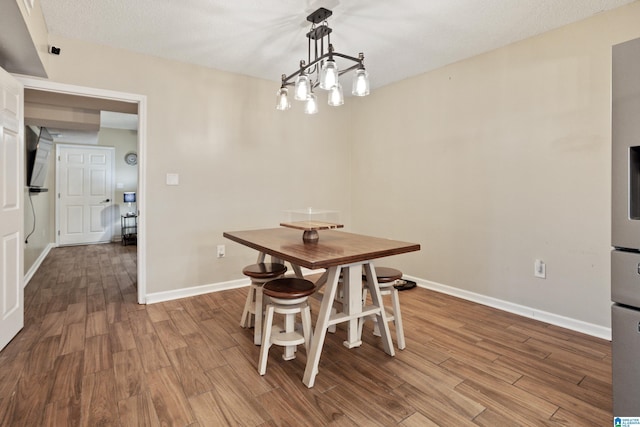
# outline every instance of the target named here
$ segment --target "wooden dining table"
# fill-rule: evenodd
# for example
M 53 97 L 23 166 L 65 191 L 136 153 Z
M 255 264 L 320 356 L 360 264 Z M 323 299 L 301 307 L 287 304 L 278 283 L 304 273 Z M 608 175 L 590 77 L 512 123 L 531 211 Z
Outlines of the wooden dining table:
M 348 322 L 347 339 L 344 344 L 349 348 L 360 346 L 362 342 L 358 330 L 358 320 L 364 316 L 376 315 L 385 352 L 391 356 L 395 354 L 375 272 L 373 260 L 386 257 L 420 250 L 419 244 L 332 230 L 320 231 L 318 240 L 313 243 L 304 243 L 301 231 L 288 228 L 269 228 L 252 230 L 223 232 L 224 237 L 258 251 L 258 262 L 264 261 L 266 255 L 270 255 L 274 261 L 286 261 L 291 264 L 296 275 L 303 278 L 302 267 L 310 269 L 327 269 L 316 283 L 318 287 L 325 287 L 322 297 L 312 341 L 308 353 L 303 382 L 309 388 L 313 387 L 318 370 L 319 361 L 328 328 L 338 323 Z M 343 298 L 342 311 L 332 314 L 332 310 L 340 279 L 343 284 Z M 370 292 L 372 305 L 363 306 L 362 296 L 363 274 L 366 278 L 365 284 Z

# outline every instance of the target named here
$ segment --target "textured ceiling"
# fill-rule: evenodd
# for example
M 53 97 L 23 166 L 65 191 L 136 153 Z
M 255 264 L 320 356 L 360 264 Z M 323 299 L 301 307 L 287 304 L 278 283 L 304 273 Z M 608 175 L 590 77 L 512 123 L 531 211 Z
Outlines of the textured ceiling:
M 293 0 L 41 0 L 44 15 L 50 34 L 80 39 L 157 56 L 272 80 L 277 87 L 281 74 L 295 71 L 300 60 L 306 58 L 307 41 L 305 35 L 309 28 L 305 17 L 320 6 L 333 10 L 333 16 L 327 21 L 333 30 L 331 38 L 337 52 L 355 56 L 363 51 L 373 87 L 380 87 L 532 36 L 634 1 L 628 0 Z

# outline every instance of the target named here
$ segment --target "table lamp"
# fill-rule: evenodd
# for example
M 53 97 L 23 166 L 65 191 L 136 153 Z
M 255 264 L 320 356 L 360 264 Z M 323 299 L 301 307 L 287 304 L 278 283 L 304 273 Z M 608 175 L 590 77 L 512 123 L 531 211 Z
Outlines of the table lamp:
M 124 192 L 123 195 L 123 201 L 128 204 L 130 212 L 127 212 L 127 215 L 135 215 L 135 214 L 131 209 L 131 204 L 136 202 L 136 193 L 134 192 Z

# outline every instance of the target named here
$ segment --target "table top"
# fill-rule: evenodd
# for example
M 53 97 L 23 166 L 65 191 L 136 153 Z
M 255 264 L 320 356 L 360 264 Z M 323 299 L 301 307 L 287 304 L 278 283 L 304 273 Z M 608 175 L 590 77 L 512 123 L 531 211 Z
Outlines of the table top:
M 294 229 L 281 228 L 223 232 L 223 236 L 233 241 L 300 266 L 312 269 L 326 268 L 421 250 L 419 244 L 368 236 L 333 230 L 327 230 L 320 232 L 320 240 L 316 243 L 304 243 L 300 232 Z

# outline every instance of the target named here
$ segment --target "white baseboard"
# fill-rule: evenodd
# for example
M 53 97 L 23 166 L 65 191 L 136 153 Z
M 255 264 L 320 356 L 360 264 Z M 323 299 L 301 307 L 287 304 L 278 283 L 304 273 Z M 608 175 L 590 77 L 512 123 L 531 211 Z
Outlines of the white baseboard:
M 193 287 L 174 290 L 149 294 L 146 295 L 146 304 L 151 304 L 200 295 L 212 292 L 216 292 L 248 286 L 250 285 L 250 279 L 246 276 L 245 278 L 229 281 L 197 286 Z M 311 270 L 306 268 L 302 268 L 303 275 L 315 274 L 325 270 Z
M 229 281 L 192 287 L 168 291 L 146 294 L 146 304 L 151 304 L 200 295 L 208 293 L 238 288 L 250 285 L 250 280 L 247 278 L 240 279 Z
M 37 271 L 44 260 L 52 248 L 57 246 L 53 243 L 49 243 L 44 249 L 40 255 L 33 264 L 27 272 L 24 277 L 24 286 L 25 288 Z
M 415 281 L 418 286 L 446 294 L 515 314 L 586 334 L 611 341 L 611 329 L 555 314 L 505 301 L 438 283 L 410 276 L 405 275 L 404 278 Z M 247 286 L 251 283 L 248 277 L 230 281 L 150 294 L 146 295 L 146 303 L 150 304 L 194 296 Z M 317 273 L 318 270 L 302 269 L 304 275 Z
M 415 281 L 417 285 L 421 287 L 457 297 L 501 310 L 575 331 L 607 340 L 611 340 L 611 328 L 608 328 L 563 316 L 505 301 L 468 291 L 452 287 L 438 283 L 405 275 L 404 278 Z

